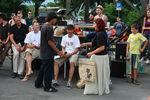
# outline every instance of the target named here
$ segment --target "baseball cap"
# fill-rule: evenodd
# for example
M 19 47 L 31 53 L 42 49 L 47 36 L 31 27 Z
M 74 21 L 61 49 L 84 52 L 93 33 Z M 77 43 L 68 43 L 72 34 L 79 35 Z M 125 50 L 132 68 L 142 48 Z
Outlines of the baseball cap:
M 56 13 L 55 12 L 51 12 L 47 14 L 46 21 L 48 22 L 54 18 L 58 19 L 58 17 Z

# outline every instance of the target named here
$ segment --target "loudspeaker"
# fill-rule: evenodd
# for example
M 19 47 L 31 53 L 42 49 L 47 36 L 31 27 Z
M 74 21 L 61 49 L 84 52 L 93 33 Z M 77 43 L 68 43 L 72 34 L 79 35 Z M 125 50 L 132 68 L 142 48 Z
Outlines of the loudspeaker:
M 118 60 L 122 60 L 122 61 L 126 60 L 126 47 L 127 43 L 118 42 L 116 45 L 116 52 L 115 59 Z
M 111 60 L 111 64 L 110 68 L 111 72 L 111 76 L 116 77 L 124 78 L 126 74 L 126 61 L 114 60 L 112 62 Z

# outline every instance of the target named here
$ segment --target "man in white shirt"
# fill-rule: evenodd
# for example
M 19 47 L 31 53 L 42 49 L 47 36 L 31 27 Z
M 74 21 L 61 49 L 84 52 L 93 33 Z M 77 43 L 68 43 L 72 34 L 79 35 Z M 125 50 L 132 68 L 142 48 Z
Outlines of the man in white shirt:
M 25 57 L 26 63 L 26 74 L 23 80 L 21 81 L 27 81 L 32 73 L 33 73 L 31 66 L 32 60 L 34 60 L 34 59 L 39 57 L 40 55 L 40 43 L 41 33 L 39 29 L 40 29 L 39 23 L 35 22 L 33 24 L 33 31 L 29 32 L 26 37 L 24 41 L 24 42 L 26 45 Z
M 69 76 L 67 83 L 67 87 L 70 88 L 72 87 L 71 83 L 74 72 L 74 68 L 76 63 L 77 63 L 78 55 L 79 48 L 80 46 L 80 42 L 78 36 L 77 36 L 73 34 L 74 32 L 74 26 L 72 25 L 68 25 L 67 28 L 67 34 L 64 36 L 63 37 L 61 42 L 62 50 L 62 51 L 65 55 L 64 57 L 55 59 L 54 68 L 54 76 L 53 85 L 57 86 L 59 85 L 57 79 L 58 81 L 59 66 L 60 66 L 65 62 L 66 62 L 68 59 L 70 63 Z

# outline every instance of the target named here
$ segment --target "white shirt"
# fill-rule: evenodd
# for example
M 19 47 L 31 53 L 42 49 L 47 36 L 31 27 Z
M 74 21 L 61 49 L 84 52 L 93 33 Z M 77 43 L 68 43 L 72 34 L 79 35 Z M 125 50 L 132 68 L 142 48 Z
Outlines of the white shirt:
M 24 43 L 28 44 L 32 44 L 38 46 L 40 46 L 41 32 L 42 31 L 40 31 L 36 33 L 33 31 L 32 31 L 28 33 L 24 41 Z
M 63 36 L 61 43 L 61 45 L 63 48 L 64 46 L 67 53 L 71 53 L 75 51 L 75 49 L 80 47 L 80 42 L 78 36 L 77 36 L 73 34 L 74 35 L 70 38 L 68 37 L 68 33 L 67 35 Z

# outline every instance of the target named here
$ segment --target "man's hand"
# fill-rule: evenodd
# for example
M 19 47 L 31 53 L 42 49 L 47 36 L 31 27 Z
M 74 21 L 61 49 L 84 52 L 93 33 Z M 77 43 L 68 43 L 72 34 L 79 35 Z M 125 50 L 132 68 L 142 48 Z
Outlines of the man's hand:
M 69 58 L 71 55 L 72 54 L 65 54 L 65 58 Z
M 82 43 L 80 46 L 80 47 L 84 47 L 87 46 L 86 43 Z
M 31 44 L 28 44 L 28 47 L 31 48 L 35 48 L 35 45 Z
M 64 55 L 62 51 L 58 51 L 57 53 L 60 57 L 64 57 Z

